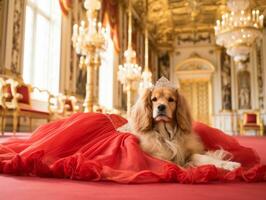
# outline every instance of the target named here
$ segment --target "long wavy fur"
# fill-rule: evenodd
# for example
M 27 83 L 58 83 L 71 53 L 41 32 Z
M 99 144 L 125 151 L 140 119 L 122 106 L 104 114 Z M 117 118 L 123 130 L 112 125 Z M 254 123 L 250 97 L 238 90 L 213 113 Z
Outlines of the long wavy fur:
M 151 89 L 146 89 L 142 94 L 133 107 L 131 111 L 130 118 L 130 123 L 134 131 L 139 132 L 143 132 L 148 131 L 152 129 L 152 110 L 151 93 Z
M 192 133 L 192 118 L 191 114 L 190 109 L 186 100 L 184 96 L 182 95 L 177 91 L 177 99 L 176 116 L 176 120 L 177 126 L 183 133 L 187 133 L 188 134 Z

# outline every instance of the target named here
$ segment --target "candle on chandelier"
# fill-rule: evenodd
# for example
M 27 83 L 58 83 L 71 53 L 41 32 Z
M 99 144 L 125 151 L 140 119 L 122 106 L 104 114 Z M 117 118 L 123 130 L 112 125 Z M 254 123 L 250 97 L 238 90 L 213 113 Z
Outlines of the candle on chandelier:
M 78 26 L 76 23 L 73 27 L 73 33 L 72 40 L 74 45 L 76 45 L 76 41 L 78 36 Z
M 260 27 L 263 27 L 264 16 L 262 14 L 259 18 L 259 23 Z
M 79 32 L 80 36 L 83 35 L 84 29 L 84 27 L 80 26 L 79 28 Z
M 248 23 L 250 23 L 251 19 L 251 15 L 248 15 L 247 20 Z
M 73 27 L 73 34 L 76 35 L 78 34 L 78 25 L 76 23 Z
M 255 21 L 255 10 L 253 10 L 252 13 L 252 21 Z
M 96 19 L 94 19 L 92 24 L 93 26 L 92 31 L 93 35 L 97 30 L 96 31 L 97 25 Z
M 220 20 L 217 20 L 216 23 L 219 28 L 220 25 Z
M 260 21 L 259 20 L 259 10 L 256 10 L 256 22 Z
M 102 27 L 102 23 L 100 22 L 98 22 L 98 31 L 101 32 Z

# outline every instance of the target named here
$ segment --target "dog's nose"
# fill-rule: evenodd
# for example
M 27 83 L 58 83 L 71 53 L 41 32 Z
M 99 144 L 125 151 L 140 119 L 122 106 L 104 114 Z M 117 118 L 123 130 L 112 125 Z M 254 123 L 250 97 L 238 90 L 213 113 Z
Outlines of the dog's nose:
M 164 111 L 166 108 L 167 107 L 163 104 L 160 104 L 158 107 L 158 111 Z

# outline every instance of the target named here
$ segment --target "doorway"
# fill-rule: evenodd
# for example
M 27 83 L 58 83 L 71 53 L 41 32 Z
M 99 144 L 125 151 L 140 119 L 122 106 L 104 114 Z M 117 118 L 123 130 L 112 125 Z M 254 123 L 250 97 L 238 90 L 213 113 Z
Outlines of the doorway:
M 211 78 L 214 71 L 214 66 L 207 60 L 198 57 L 196 58 L 190 58 L 184 61 L 177 65 L 176 70 L 176 78 L 179 83 L 179 87 L 181 92 L 187 100 L 191 110 L 192 115 L 194 120 L 202 122 L 211 125 L 212 123 L 212 85 Z

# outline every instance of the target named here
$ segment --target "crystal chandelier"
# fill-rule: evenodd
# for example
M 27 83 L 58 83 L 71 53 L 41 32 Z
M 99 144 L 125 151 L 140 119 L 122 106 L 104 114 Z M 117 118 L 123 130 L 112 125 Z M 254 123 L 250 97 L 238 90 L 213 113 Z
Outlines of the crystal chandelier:
M 118 75 L 118 79 L 124 86 L 127 92 L 127 113 L 129 117 L 129 115 L 131 107 L 131 95 L 133 88 L 134 85 L 140 80 L 141 76 L 141 67 L 136 64 L 136 52 L 133 50 L 132 45 L 132 20 L 131 1 L 129 0 L 128 22 L 128 48 L 124 53 L 124 55 L 125 61 L 123 65 L 119 65 Z
M 72 38 L 73 46 L 75 49 L 77 54 L 81 55 L 80 60 L 80 67 L 87 70 L 86 94 L 83 106 L 84 106 L 86 112 L 91 112 L 93 109 L 94 97 L 94 87 L 95 87 L 93 79 L 94 73 L 95 68 L 100 66 L 100 53 L 105 49 L 106 45 L 106 32 L 99 21 L 97 24 L 98 12 L 101 7 L 101 2 L 98 0 L 84 0 L 84 6 L 86 10 L 86 21 L 81 20 L 80 27 L 76 23 L 73 27 L 73 33 Z
M 150 70 L 149 71 L 148 62 L 149 58 L 148 51 L 149 51 L 148 46 L 148 31 L 146 26 L 145 33 L 145 65 L 144 70 L 141 75 L 141 81 L 139 87 L 139 93 L 140 93 L 146 88 L 148 88 L 152 86 L 153 85 L 152 82 L 152 74 Z
M 227 54 L 231 56 L 236 61 L 245 61 L 247 58 L 250 51 L 250 47 L 256 39 L 262 36 L 262 32 L 264 16 L 260 14 L 260 10 L 251 10 L 249 7 L 249 0 L 228 0 L 227 5 L 230 11 L 230 12 L 223 14 L 221 20 L 217 20 L 215 28 L 216 42 L 218 45 L 223 46 L 227 49 Z

